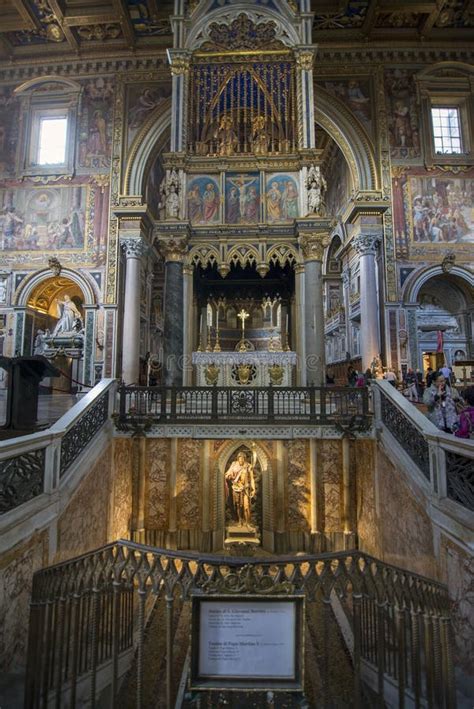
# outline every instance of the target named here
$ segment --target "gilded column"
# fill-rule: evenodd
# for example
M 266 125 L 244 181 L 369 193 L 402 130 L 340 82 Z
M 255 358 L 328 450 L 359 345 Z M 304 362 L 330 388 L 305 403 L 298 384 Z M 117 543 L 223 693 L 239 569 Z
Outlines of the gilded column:
M 161 248 L 165 261 L 164 300 L 164 358 L 163 365 L 165 386 L 181 386 L 183 382 L 184 324 L 184 298 L 183 263 L 186 252 L 186 240 L 181 238 L 172 238 L 161 243 Z
M 140 237 L 126 237 L 119 240 L 126 259 L 124 308 L 123 321 L 122 354 L 122 379 L 127 384 L 138 384 L 139 378 L 140 332 L 140 295 L 141 259 L 145 249 L 144 240 Z
M 295 49 L 295 53 L 298 79 L 297 85 L 298 99 L 298 147 L 301 149 L 315 149 L 314 95 L 313 88 L 313 68 L 315 49 L 310 46 L 303 46 Z M 308 43 L 312 42 L 311 37 L 308 37 Z
M 299 242 L 305 261 L 305 291 L 304 324 L 306 375 L 308 385 L 322 386 L 325 382 L 325 348 L 324 325 L 323 296 L 322 263 L 325 248 L 329 245 L 329 238 L 327 233 L 309 233 L 300 237 Z
M 354 238 L 352 244 L 360 258 L 360 315 L 361 319 L 360 330 L 360 342 L 363 372 L 370 366 L 372 361 L 380 352 L 379 335 L 379 313 L 375 255 L 381 240 L 379 234 L 360 234 Z

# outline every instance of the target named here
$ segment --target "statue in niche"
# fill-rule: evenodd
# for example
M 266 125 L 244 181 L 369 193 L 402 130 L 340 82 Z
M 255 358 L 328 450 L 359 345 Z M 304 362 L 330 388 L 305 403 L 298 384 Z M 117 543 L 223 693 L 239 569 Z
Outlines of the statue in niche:
M 161 200 L 159 206 L 161 216 L 168 220 L 175 220 L 180 218 L 179 211 L 180 211 L 179 196 L 180 186 L 179 177 L 176 171 L 173 169 L 170 173 L 166 175 L 161 184 Z
M 62 334 L 78 333 L 82 328 L 82 317 L 75 303 L 71 300 L 70 296 L 66 294 L 63 300 L 56 299 L 59 319 L 52 334 L 53 337 Z
M 324 216 L 324 195 L 327 189 L 327 184 L 319 166 L 314 166 L 314 165 L 309 168 L 306 184 L 307 188 L 308 204 L 309 213 Z
M 39 328 L 36 333 L 34 341 L 34 345 L 33 354 L 36 355 L 43 355 L 45 350 L 45 341 L 47 334 L 49 337 L 49 331 L 44 331 L 43 329 Z
M 227 497 L 227 505 L 233 519 L 241 526 L 252 527 L 252 504 L 256 494 L 256 489 L 254 471 L 254 464 L 249 462 L 244 451 L 240 450 L 237 455 L 237 458 L 231 464 L 225 474 L 225 478 Z

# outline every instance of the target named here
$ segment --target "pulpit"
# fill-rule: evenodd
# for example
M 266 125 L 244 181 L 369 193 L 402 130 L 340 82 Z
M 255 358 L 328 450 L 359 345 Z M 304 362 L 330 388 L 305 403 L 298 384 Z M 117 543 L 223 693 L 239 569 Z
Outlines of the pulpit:
M 37 416 L 39 387 L 40 381 L 45 377 L 59 377 L 61 372 L 55 367 L 42 355 L 25 357 L 0 357 L 0 367 L 8 371 L 8 387 L 6 421 L 5 427 L 15 430 L 32 431 L 36 428 Z

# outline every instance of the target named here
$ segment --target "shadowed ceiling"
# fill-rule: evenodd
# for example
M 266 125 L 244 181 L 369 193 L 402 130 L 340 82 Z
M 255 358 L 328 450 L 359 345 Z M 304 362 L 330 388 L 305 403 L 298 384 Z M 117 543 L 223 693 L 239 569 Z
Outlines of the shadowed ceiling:
M 173 0 L 0 0 L 0 60 L 25 60 L 42 57 L 109 55 L 120 53 L 147 53 L 153 49 L 163 49 L 171 44 L 171 17 L 173 13 Z M 469 43 L 474 41 L 474 0 L 433 0 L 425 2 L 414 0 L 312 0 L 311 6 L 314 13 L 313 40 L 322 47 L 326 45 L 344 46 L 370 42 L 403 45 L 421 42 L 430 44 Z M 257 5 L 277 6 L 276 0 L 254 0 Z M 217 0 L 217 6 L 235 5 L 236 0 Z M 198 0 L 190 0 L 186 5 L 188 14 Z M 290 6 L 296 7 L 295 0 L 279 0 L 280 4 L 289 1 Z

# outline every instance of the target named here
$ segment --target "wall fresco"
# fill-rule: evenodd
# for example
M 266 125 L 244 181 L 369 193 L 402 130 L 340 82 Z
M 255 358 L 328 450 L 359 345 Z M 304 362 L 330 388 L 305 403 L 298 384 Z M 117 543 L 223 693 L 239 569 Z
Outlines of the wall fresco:
M 197 176 L 190 180 L 187 190 L 187 218 L 195 225 L 201 225 L 217 223 L 220 221 L 220 191 L 217 178 L 208 176 Z
M 258 173 L 243 173 L 241 174 L 227 174 L 225 180 L 225 222 L 231 224 L 250 223 L 258 223 L 261 219 L 260 215 L 261 211 L 260 206 L 260 181 Z
M 344 104 L 364 126 L 370 134 L 373 130 L 373 123 L 371 93 L 371 83 L 369 78 L 364 78 L 353 77 L 344 79 L 338 78 L 334 80 L 320 82 L 324 89 L 337 98 L 341 100 Z
M 266 181 L 265 205 L 266 209 L 266 220 L 270 223 L 289 223 L 300 215 L 298 182 L 296 175 L 284 174 L 277 173 L 268 175 Z
M 112 79 L 99 77 L 86 84 L 81 109 L 79 123 L 79 158 L 78 162 L 80 167 L 99 169 L 109 167 L 111 160 L 113 100 L 114 94 L 114 84 Z
M 474 179 L 427 177 L 410 177 L 406 184 L 406 207 L 409 211 L 412 240 L 416 242 L 441 243 L 449 243 L 453 244 L 474 241 Z
M 341 151 L 338 148 L 335 157 L 331 164 L 331 178 L 328 182 L 328 189 L 326 195 L 326 205 L 328 214 L 335 215 L 339 214 L 347 205 L 351 189 L 351 177 L 349 167 Z
M 420 137 L 419 130 L 420 120 L 415 85 L 413 79 L 413 71 L 409 70 L 396 68 L 385 71 L 385 84 L 391 155 L 394 159 L 415 158 L 420 156 Z
M 7 177 L 14 174 L 15 170 L 15 161 L 19 130 L 19 102 L 13 95 L 12 89 L 8 87 L 0 87 L 0 175 Z
M 142 126 L 155 109 L 166 101 L 171 95 L 171 83 L 167 84 L 147 83 L 139 83 L 127 86 L 127 121 L 128 125 L 127 132 L 128 145 L 129 147 Z

